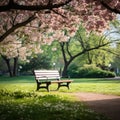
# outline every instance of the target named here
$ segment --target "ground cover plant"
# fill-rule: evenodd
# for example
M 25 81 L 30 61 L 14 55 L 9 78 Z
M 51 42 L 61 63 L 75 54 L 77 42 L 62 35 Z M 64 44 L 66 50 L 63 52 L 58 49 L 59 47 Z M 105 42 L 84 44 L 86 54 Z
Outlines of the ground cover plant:
M 0 119 L 3 120 L 43 120 L 69 120 L 87 120 L 85 119 L 92 120 L 106 120 L 108 119 L 103 116 L 98 114 L 89 109 L 83 104 L 79 102 L 71 100 L 69 100 L 70 98 L 63 95 L 47 94 L 38 95 L 34 93 L 24 92 L 19 91 L 15 92 L 10 92 L 6 90 L 5 91 L 1 90 L 3 91 L 0 91 L 1 96 L 0 109 Z
M 118 80 L 97 79 L 74 79 L 74 82 L 70 85 L 71 89 L 67 91 L 67 88 L 62 88 L 61 87 L 59 91 L 52 91 L 53 90 L 55 90 L 56 86 L 55 85 L 51 85 L 51 91 L 47 93 L 46 90 L 40 90 L 36 92 L 36 84 L 33 76 L 22 76 L 18 77 L 11 78 L 7 77 L 0 77 L 0 120 L 51 120 L 80 120 L 108 120 L 105 116 L 98 114 L 87 108 L 87 106 L 81 102 L 77 101 L 74 97 L 69 94 L 71 93 L 84 91 L 85 92 L 98 92 L 106 94 L 118 94 L 119 96 L 120 90 L 120 81 Z

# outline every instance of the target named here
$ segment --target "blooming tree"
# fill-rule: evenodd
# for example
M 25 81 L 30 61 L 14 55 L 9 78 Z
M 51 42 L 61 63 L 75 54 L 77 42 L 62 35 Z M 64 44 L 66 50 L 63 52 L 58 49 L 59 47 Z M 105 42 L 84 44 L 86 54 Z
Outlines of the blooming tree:
M 2 55 L 7 56 L 7 58 L 13 58 L 17 56 L 23 56 L 32 55 L 31 48 L 34 48 L 34 52 L 36 53 L 41 52 L 39 49 L 41 44 L 48 44 L 50 45 L 53 40 L 56 39 L 60 41 L 60 42 L 67 41 L 68 37 L 72 37 L 77 29 L 80 22 L 82 22 L 85 27 L 88 31 L 96 31 L 100 33 L 105 29 L 108 28 L 109 22 L 110 21 L 116 18 L 114 13 L 119 13 L 120 9 L 120 7 L 119 0 L 106 0 L 107 1 L 99 0 L 28 0 L 0 0 L 0 39 L 1 49 L 0 51 Z M 26 44 L 22 45 L 23 43 L 24 42 L 19 43 L 19 45 L 15 35 L 20 36 L 21 34 L 25 34 L 29 39 L 26 40 Z M 24 59 L 26 58 L 22 57 L 20 57 Z M 28 51 L 30 52 L 26 52 L 26 50 Z M 14 52 L 9 52 L 12 51 Z
M 0 34 L 0 41 L 3 41 L 5 38 L 7 36 L 18 28 L 22 26 L 24 26 L 28 23 L 29 23 L 35 19 L 36 21 L 38 18 L 38 23 L 41 27 L 42 24 L 42 28 L 51 28 L 55 30 L 62 29 L 66 28 L 70 33 L 74 30 L 73 27 L 77 28 L 74 25 L 81 21 L 82 22 L 84 23 L 85 27 L 89 30 L 96 30 L 100 31 L 104 28 L 108 27 L 108 22 L 113 19 L 114 19 L 114 16 L 111 10 L 118 10 L 118 14 L 120 9 L 120 7 L 119 0 L 109 0 L 104 1 L 102 0 L 28 0 L 30 1 L 24 0 L 18 0 L 20 1 L 14 0 L 3 0 L 1 1 L 0 2 L 0 17 L 1 15 L 0 24 L 0 30 L 2 31 Z M 103 6 L 108 6 L 106 7 L 110 9 L 107 9 Z
M 19 35 L 19 36 L 15 34 L 11 34 L 13 35 L 8 35 L 10 36 L 6 37 L 5 41 L 2 41 L 0 44 L 0 52 L 2 57 L 5 61 L 8 67 L 8 69 L 11 77 L 12 76 L 16 76 L 17 72 L 17 68 L 18 68 L 17 64 L 18 62 L 18 58 L 22 60 L 23 61 L 28 61 L 27 58 L 28 56 L 32 56 L 31 57 L 38 53 L 40 53 L 43 51 L 40 48 L 41 45 L 39 44 L 33 43 L 30 41 L 29 43 L 28 40 L 29 38 L 28 37 L 24 35 L 24 36 Z M 18 37 L 22 36 L 21 37 L 21 38 Z M 12 62 L 13 64 L 13 65 L 11 64 Z M 13 62 L 10 61 L 12 60 Z

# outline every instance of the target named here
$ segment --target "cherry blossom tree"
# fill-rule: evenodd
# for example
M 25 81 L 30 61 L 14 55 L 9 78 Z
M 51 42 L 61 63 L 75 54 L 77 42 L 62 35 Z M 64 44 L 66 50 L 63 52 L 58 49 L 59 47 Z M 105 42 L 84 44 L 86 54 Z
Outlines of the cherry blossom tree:
M 6 64 L 8 68 L 9 73 L 11 77 L 14 76 L 18 75 L 17 74 L 18 68 L 17 63 L 18 65 L 18 59 L 22 60 L 23 61 L 28 61 L 27 58 L 28 57 L 32 57 L 36 54 L 40 53 L 43 51 L 40 48 L 41 45 L 39 44 L 28 42 L 28 38 L 29 39 L 26 35 L 25 37 L 25 33 L 22 37 L 19 32 L 19 37 L 16 33 L 16 36 L 15 34 L 9 35 L 10 36 L 6 38 L 6 40 L 1 42 L 0 47 L 0 52 L 2 57 L 6 63 Z
M 117 10 L 119 14 L 119 0 L 114 0 L 114 2 L 110 0 L 105 1 L 101 0 L 31 0 L 33 1 L 22 0 L 16 1 L 18 0 L 3 0 L 1 1 L 0 2 L 0 14 L 1 18 L 0 23 L 0 30 L 2 31 L 0 34 L 0 41 L 3 41 L 6 37 L 17 29 L 22 26 L 24 26 L 29 23 L 35 19 L 36 21 L 38 18 L 38 25 L 43 26 L 40 28 L 51 28 L 55 30 L 67 29 L 70 33 L 74 30 L 73 25 L 75 28 L 75 23 L 82 22 L 84 22 L 85 27 L 89 30 L 95 30 L 100 31 L 104 28 L 108 27 L 108 24 L 107 24 L 110 20 L 114 19 L 114 15 L 111 11 L 118 13 L 112 10 Z M 104 8 L 107 6 L 108 9 Z
M 120 7 L 119 6 L 119 0 L 114 0 L 114 2 L 111 0 L 105 0 L 107 1 L 99 0 L 28 0 L 0 0 L 0 42 L 1 46 L 3 46 L 0 52 L 1 55 L 6 56 L 5 58 L 9 59 L 12 58 L 16 58 L 16 56 L 20 56 L 20 53 L 16 52 L 17 49 L 18 51 L 19 45 L 14 44 L 15 40 L 18 42 L 15 38 L 15 34 L 18 35 L 25 34 L 29 39 L 26 40 L 26 43 L 32 43 L 32 45 L 28 45 L 34 47 L 35 44 L 39 44 L 38 45 L 40 49 L 40 45 L 45 44 L 51 44 L 53 40 L 57 39 L 58 40 L 63 41 L 67 41 L 69 36 L 70 37 L 74 36 L 76 30 L 77 30 L 79 23 L 83 23 L 85 28 L 89 31 L 96 31 L 100 33 L 109 26 L 109 22 L 114 19 L 117 15 L 113 13 L 117 13 L 119 14 Z M 20 47 L 19 52 L 22 48 L 24 52 L 26 48 L 30 48 L 27 44 Z M 13 54 L 7 51 L 14 51 Z M 13 47 L 12 48 L 10 44 L 7 43 L 11 43 Z M 40 51 L 37 48 L 38 52 Z M 26 56 L 26 53 L 23 55 Z

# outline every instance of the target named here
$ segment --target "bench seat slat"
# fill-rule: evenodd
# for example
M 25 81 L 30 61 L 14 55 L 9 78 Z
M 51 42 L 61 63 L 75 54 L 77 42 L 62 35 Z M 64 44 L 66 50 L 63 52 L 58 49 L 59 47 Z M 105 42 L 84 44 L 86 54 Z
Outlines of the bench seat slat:
M 43 75 L 39 74 L 35 76 L 38 77 L 55 77 L 53 78 L 57 77 L 61 77 L 58 75 L 53 75 L 55 74 L 47 75 L 43 74 L 45 75 Z
M 60 80 L 58 81 L 51 81 L 51 83 L 66 83 L 64 82 L 68 83 L 66 82 L 72 82 L 74 80 Z
M 48 77 L 50 78 L 44 77 L 37 77 L 36 80 L 50 80 L 48 79 L 53 80 L 51 79 L 55 80 L 59 80 L 61 78 L 59 77 Z

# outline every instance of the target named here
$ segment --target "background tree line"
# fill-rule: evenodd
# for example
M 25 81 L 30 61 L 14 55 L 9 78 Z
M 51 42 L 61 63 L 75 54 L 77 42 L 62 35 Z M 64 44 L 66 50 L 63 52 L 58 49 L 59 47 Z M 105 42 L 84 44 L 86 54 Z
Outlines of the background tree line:
M 32 74 L 33 69 L 57 69 L 60 71 L 61 75 L 65 77 L 69 75 L 69 74 L 73 74 L 74 77 L 76 77 L 75 74 L 80 74 L 78 69 L 79 69 L 87 65 L 91 65 L 92 69 L 94 65 L 95 68 L 97 67 L 103 70 L 111 70 L 116 69 L 116 65 L 117 67 L 119 63 L 117 59 L 120 58 L 116 55 L 119 53 L 119 40 L 116 40 L 112 41 L 105 36 L 99 35 L 99 36 L 93 32 L 92 32 L 88 35 L 85 29 L 81 24 L 78 31 L 77 31 L 75 36 L 71 38 L 67 38 L 70 39 L 66 42 L 58 42 L 57 40 L 55 41 L 50 45 L 42 45 L 43 53 L 37 54 L 33 54 L 32 58 L 30 57 L 28 58 L 29 62 L 21 62 L 20 60 L 16 66 L 17 72 L 19 72 L 23 74 Z M 13 59 L 8 67 L 8 69 L 10 65 L 12 70 L 13 69 L 14 69 Z M 1 66 L 1 71 L 7 71 L 4 66 L 4 68 L 3 70 Z M 112 47 L 113 41 L 115 45 L 116 43 L 116 47 Z M 5 59 L 3 60 L 7 63 L 5 60 Z M 75 72 L 77 71 L 78 73 Z

